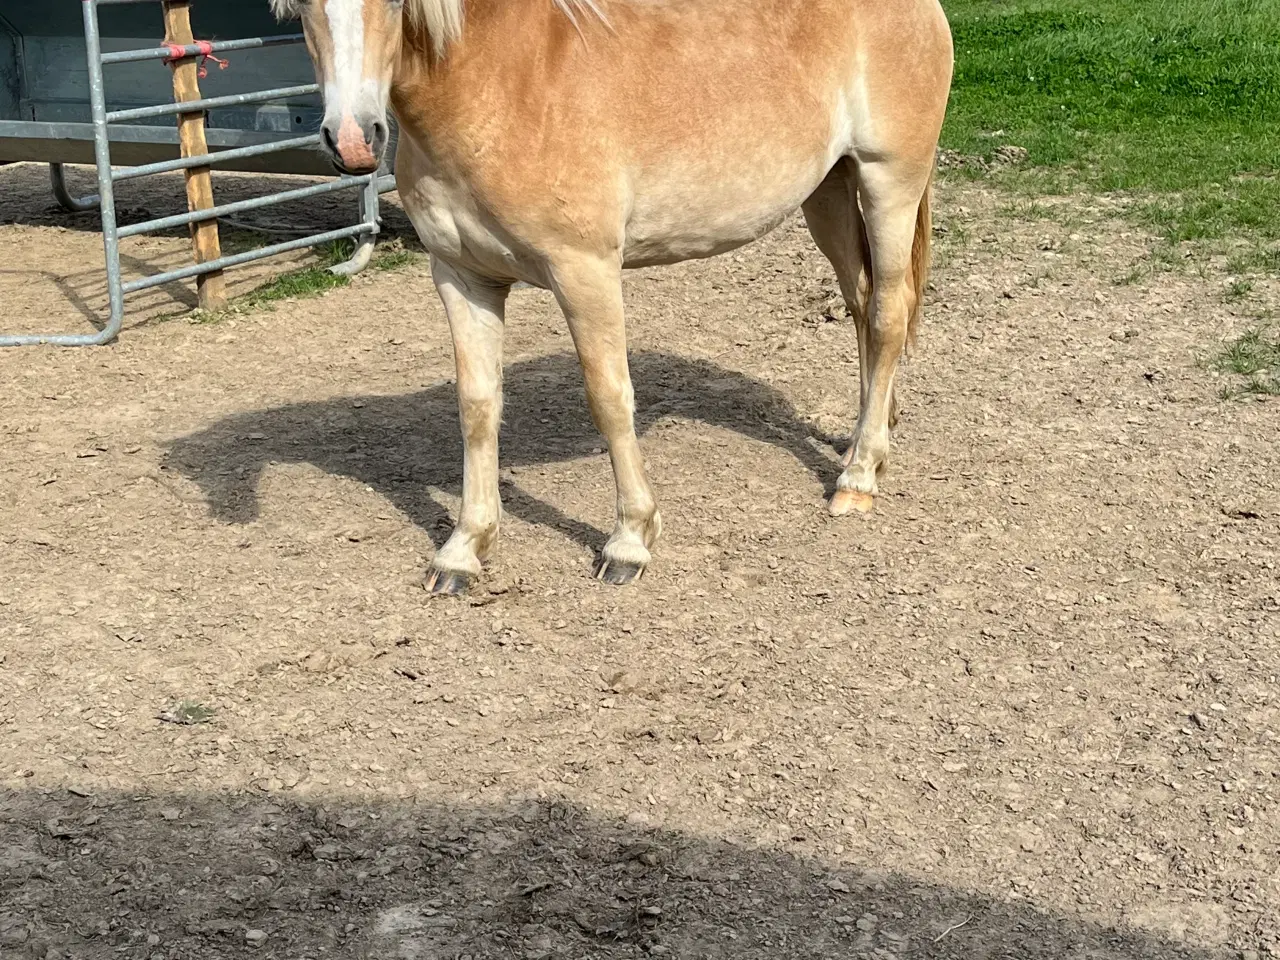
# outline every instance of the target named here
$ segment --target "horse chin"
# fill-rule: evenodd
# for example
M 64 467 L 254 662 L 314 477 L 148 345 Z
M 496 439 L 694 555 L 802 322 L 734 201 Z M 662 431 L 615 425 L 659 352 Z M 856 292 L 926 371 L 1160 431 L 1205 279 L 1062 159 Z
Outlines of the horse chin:
M 361 176 L 373 173 L 379 168 L 376 162 L 372 165 L 363 164 L 359 166 L 351 166 L 346 164 L 340 160 L 335 158 L 331 162 L 336 172 L 342 175 L 353 176 Z

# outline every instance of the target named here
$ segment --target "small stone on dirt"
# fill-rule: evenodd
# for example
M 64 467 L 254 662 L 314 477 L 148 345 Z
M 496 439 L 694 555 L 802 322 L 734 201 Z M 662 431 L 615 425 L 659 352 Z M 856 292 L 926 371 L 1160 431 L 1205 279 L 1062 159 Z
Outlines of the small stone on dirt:
M 254 929 L 246 931 L 245 936 L 246 941 L 253 945 L 260 945 L 268 939 L 268 935 L 265 931 Z
M 193 725 L 205 723 L 211 720 L 214 714 L 212 710 L 198 703 L 184 701 L 167 708 L 156 715 L 163 722 L 181 725 Z

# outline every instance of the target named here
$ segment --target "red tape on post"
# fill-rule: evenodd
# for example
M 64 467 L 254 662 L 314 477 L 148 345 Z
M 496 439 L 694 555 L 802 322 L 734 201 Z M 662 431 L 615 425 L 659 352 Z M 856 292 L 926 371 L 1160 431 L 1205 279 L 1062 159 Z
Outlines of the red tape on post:
M 170 56 L 164 59 L 164 63 L 170 65 L 189 56 L 200 56 L 198 76 L 201 80 L 207 78 L 208 74 L 206 63 L 211 60 L 218 64 L 220 69 L 225 71 L 229 66 L 229 62 L 214 55 L 212 42 L 200 40 L 194 43 L 198 50 L 198 54 L 189 55 L 182 45 L 167 43 L 162 44 L 170 51 Z

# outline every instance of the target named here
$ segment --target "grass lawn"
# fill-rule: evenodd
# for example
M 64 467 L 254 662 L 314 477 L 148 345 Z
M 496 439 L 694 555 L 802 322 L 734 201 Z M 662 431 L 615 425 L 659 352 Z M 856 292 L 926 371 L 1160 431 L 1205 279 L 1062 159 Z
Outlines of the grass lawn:
M 1220 371 L 1236 375 L 1238 379 L 1223 391 L 1224 397 L 1255 395 L 1280 395 L 1280 332 L 1272 328 L 1261 327 L 1247 331 L 1225 347 L 1214 359 L 1213 366 Z
M 956 48 L 956 71 L 943 145 L 962 154 L 989 156 L 1001 144 L 1027 147 L 1030 164 L 995 175 L 1004 184 L 1034 192 L 1129 191 L 1141 198 L 1132 213 L 1170 244 L 1153 253 L 1153 261 L 1172 262 L 1172 245 L 1192 240 L 1229 253 L 1228 268 L 1233 274 L 1280 273 L 1280 0 L 942 0 L 952 25 Z M 1280 329 L 1265 311 L 1247 331 L 1223 347 L 1211 364 L 1237 378 L 1223 395 L 1280 395 Z M 1238 275 L 1227 287 L 1228 302 L 1245 300 L 1254 282 Z
M 1007 175 L 1041 192 L 1134 190 L 1150 198 L 1137 213 L 1171 241 L 1232 239 L 1243 232 L 1257 241 L 1257 256 L 1240 266 L 1273 270 L 1280 261 L 1273 242 L 1280 240 L 1280 0 L 943 0 L 956 40 L 956 74 L 944 145 L 963 153 L 986 155 L 1005 142 L 1029 148 L 1031 169 Z

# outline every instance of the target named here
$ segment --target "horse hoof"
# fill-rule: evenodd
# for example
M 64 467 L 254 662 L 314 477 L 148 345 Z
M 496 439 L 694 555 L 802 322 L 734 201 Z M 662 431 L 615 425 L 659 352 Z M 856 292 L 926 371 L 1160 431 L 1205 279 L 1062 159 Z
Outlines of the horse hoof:
M 832 516 L 844 516 L 851 512 L 868 513 L 873 509 L 874 497 L 870 494 L 852 490 L 841 490 L 836 491 L 829 502 L 829 511 Z
M 471 578 L 468 574 L 451 571 L 440 570 L 432 568 L 427 577 L 425 584 L 426 589 L 434 595 L 457 596 L 465 594 L 470 586 Z
M 639 579 L 644 571 L 644 565 L 617 561 L 601 558 L 598 562 L 594 572 L 594 578 L 603 582 L 613 585 L 626 585 Z

